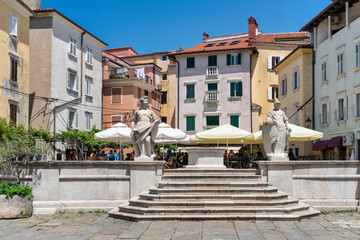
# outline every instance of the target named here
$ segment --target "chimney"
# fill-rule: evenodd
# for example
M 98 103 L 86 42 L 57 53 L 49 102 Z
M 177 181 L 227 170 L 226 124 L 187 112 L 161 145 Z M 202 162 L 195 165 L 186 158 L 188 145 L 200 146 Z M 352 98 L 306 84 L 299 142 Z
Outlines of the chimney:
M 201 40 L 207 40 L 205 39 L 209 38 L 209 33 L 208 35 L 205 31 L 203 34 L 203 39 Z
M 41 9 L 41 0 L 21 0 L 31 9 Z
M 249 37 L 250 38 L 252 38 L 258 35 L 258 24 L 255 19 L 256 18 L 251 17 L 248 19 L 249 29 L 249 33 L 248 31 Z

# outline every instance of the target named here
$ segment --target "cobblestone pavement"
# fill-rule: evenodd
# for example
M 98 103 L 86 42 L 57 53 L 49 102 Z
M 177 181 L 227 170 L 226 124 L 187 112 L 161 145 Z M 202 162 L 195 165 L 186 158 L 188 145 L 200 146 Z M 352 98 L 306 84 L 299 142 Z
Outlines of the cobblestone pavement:
M 317 240 L 354 239 L 360 239 L 360 213 L 356 212 L 343 212 L 326 214 L 316 217 L 293 222 L 281 221 L 234 221 L 180 222 L 176 221 L 162 222 L 133 222 L 109 218 L 105 212 L 96 211 L 85 213 L 81 212 L 75 213 L 71 213 L 61 212 L 55 215 L 47 216 L 42 216 L 13 220 L 0 220 L 0 239 L 23 240 L 31 239 L 42 240 L 53 240 L 58 239 L 69 240 L 73 239 L 80 240 L 85 239 L 98 240 L 128 239 L 169 240 L 195 240 L 199 239 L 208 240 L 218 240 L 222 239 L 226 240 L 235 239 L 246 240 L 254 239 L 258 240 L 262 239 L 279 240 L 285 239 L 294 240 L 303 240 L 312 239 Z

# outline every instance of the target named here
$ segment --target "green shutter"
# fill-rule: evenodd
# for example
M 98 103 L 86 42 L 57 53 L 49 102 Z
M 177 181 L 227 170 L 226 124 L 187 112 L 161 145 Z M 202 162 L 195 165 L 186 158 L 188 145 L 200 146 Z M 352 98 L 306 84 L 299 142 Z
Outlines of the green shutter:
M 214 65 L 212 66 L 217 66 L 217 56 L 215 54 L 214 59 Z
M 239 116 L 237 115 L 231 115 L 230 118 L 230 123 L 232 126 L 239 127 Z
M 219 116 L 207 116 L 206 119 L 207 126 L 219 126 Z
M 215 55 L 213 56 L 208 56 L 208 66 L 217 66 L 217 56 Z
M 185 87 L 187 88 L 186 95 L 186 99 L 193 99 L 195 98 L 195 94 L 194 90 L 195 86 L 194 84 L 189 84 Z
M 186 131 L 195 131 L 195 116 L 187 116 L 186 119 Z
M 208 86 L 208 91 L 217 91 L 218 90 L 217 87 L 218 89 L 218 84 L 216 83 L 209 83 Z
M 239 53 L 238 56 L 238 65 L 241 65 L 241 53 Z
M 188 57 L 187 60 L 187 68 L 195 68 L 195 57 Z
M 239 82 L 238 85 L 238 96 L 243 96 L 242 86 L 242 82 Z
M 235 82 L 231 82 L 230 85 L 230 97 L 234 97 L 235 95 Z
M 229 53 L 227 56 L 227 65 L 231 65 L 231 56 Z

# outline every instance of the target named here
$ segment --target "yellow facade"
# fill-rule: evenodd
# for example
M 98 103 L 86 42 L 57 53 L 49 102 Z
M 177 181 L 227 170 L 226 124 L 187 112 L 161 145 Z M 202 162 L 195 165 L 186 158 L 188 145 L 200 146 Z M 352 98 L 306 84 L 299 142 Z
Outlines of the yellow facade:
M 33 12 L 20 1 L 14 0 L 1 0 L 0 3 L 0 78 L 1 82 L 0 95 L 0 117 L 10 121 L 10 105 L 16 105 L 16 124 L 23 124 L 27 127 L 28 126 L 29 96 L 29 31 L 30 17 Z M 17 73 L 17 81 L 10 80 L 10 59 L 14 59 L 17 60 Z M 17 36 L 10 33 L 10 19 L 13 15 L 17 22 Z
M 170 61 L 168 57 L 166 57 L 166 61 L 163 61 L 162 57 L 168 53 L 166 52 L 160 52 L 158 53 L 147 54 L 141 55 L 136 55 L 127 57 L 123 57 L 123 59 L 129 62 L 138 63 L 147 63 L 151 62 L 155 64 L 161 68 L 160 85 L 161 83 L 162 88 L 161 92 L 167 92 L 167 104 L 161 104 L 161 116 L 168 118 L 166 123 L 175 128 L 176 122 L 175 118 L 176 112 L 175 114 L 176 106 L 176 65 L 174 62 Z M 167 73 L 167 80 L 162 80 L 162 75 Z
M 314 122 L 313 115 L 313 100 L 309 101 L 298 113 L 298 114 L 291 117 L 295 112 L 297 108 L 299 108 L 307 102 L 313 96 L 312 69 L 312 48 L 306 47 L 300 47 L 295 50 L 275 68 L 277 72 L 279 91 L 279 99 L 281 103 L 281 109 L 285 112 L 289 119 L 289 122 L 306 128 L 306 120 L 310 118 L 311 122 L 309 128 L 312 128 L 312 123 Z M 299 156 L 306 156 L 312 154 L 312 146 L 311 142 L 290 142 L 289 148 L 297 149 Z M 294 90 L 293 83 L 294 71 L 299 71 L 299 78 L 300 82 L 299 87 Z M 281 92 L 281 81 L 287 79 L 286 92 Z
M 252 102 L 261 106 L 261 112 L 259 118 L 253 118 L 253 132 L 261 130 L 261 127 L 266 118 L 268 112 L 274 108 L 273 101 L 269 101 L 267 97 L 268 91 L 269 86 L 278 84 L 278 77 L 275 71 L 268 69 L 268 62 L 269 56 L 279 56 L 285 58 L 289 53 L 293 51 L 296 47 L 295 45 L 285 45 L 281 46 L 273 44 L 271 45 L 264 45 L 256 44 L 256 48 L 259 54 L 253 54 L 251 61 L 251 68 L 252 75 L 251 79 L 252 83 Z

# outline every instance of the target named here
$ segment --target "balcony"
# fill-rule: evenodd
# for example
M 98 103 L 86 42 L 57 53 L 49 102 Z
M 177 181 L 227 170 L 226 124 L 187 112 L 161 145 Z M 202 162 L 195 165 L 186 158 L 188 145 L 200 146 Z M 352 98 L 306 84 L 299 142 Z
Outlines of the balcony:
M 205 101 L 208 103 L 218 103 L 219 100 L 218 99 L 219 92 L 217 91 L 207 91 L 205 94 Z
M 218 67 L 216 66 L 211 66 L 213 67 L 208 67 L 206 72 L 206 76 L 210 78 L 213 77 L 217 77 L 218 75 Z

